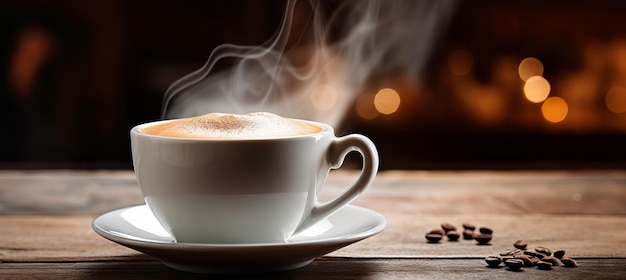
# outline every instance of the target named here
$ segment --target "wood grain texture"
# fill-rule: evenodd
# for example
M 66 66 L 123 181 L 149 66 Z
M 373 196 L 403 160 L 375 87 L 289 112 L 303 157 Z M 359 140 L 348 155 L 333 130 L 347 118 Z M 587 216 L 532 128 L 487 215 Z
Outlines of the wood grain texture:
M 98 262 L 76 263 L 14 263 L 0 264 L 0 275 L 3 280 L 24 279 L 25 274 L 31 279 L 71 280 L 76 279 L 112 279 L 116 280 L 145 279 L 157 280 L 164 279 L 301 279 L 323 279 L 327 280 L 340 279 L 478 279 L 553 279 L 557 280 L 596 279 L 623 279 L 626 271 L 626 259 L 583 259 L 578 261 L 579 266 L 575 268 L 555 267 L 551 270 L 545 271 L 534 268 L 525 268 L 517 272 L 510 271 L 502 266 L 498 268 L 488 268 L 483 260 L 473 259 L 452 260 L 448 259 L 354 259 L 332 258 L 325 257 L 317 260 L 303 268 L 285 272 L 255 275 L 201 275 L 175 271 L 157 262 Z
M 619 258 L 626 258 L 626 218 L 613 216 L 583 216 L 531 215 L 518 217 L 514 215 L 488 215 L 478 216 L 416 215 L 409 218 L 389 217 L 389 227 L 378 235 L 333 252 L 328 256 L 341 257 L 380 258 L 479 258 L 511 249 L 514 242 L 519 239 L 529 240 L 529 248 L 543 246 L 554 249 L 565 249 L 570 257 Z M 98 261 L 146 260 L 147 256 L 102 238 L 91 229 L 92 216 L 73 216 L 69 217 L 47 216 L 0 216 L 0 262 Z M 451 242 L 445 239 L 435 244 L 427 243 L 424 237 L 424 233 L 440 225 L 442 220 L 460 226 L 464 222 L 468 221 L 494 229 L 494 238 L 489 245 L 479 245 L 474 241 L 462 240 Z
M 22 214 L 72 215 L 95 214 L 130 205 L 142 204 L 143 200 L 133 172 L 129 171 L 0 171 L 0 215 Z
M 606 279 L 618 279 L 626 270 L 626 171 L 615 170 L 597 171 L 500 172 L 482 171 L 460 172 L 438 171 L 388 171 L 380 173 L 370 188 L 353 203 L 380 212 L 388 219 L 388 228 L 380 234 L 337 251 L 317 260 L 305 268 L 282 274 L 267 276 L 273 279 L 355 279 L 359 278 L 388 279 L 476 279 L 496 277 L 518 278 L 547 277 L 551 279 L 590 279 L 594 275 Z M 91 223 L 97 215 L 117 208 L 144 203 L 132 171 L 69 171 L 0 171 L 0 279 L 21 279 L 24 275 L 49 279 L 97 279 L 180 278 L 198 278 L 197 275 L 180 273 L 167 268 L 157 260 L 104 239 L 91 230 Z M 510 248 L 516 239 L 527 239 L 531 247 L 540 246 L 566 250 L 569 256 L 577 258 L 582 265 L 577 269 L 556 268 L 552 271 L 526 270 L 520 273 L 486 269 L 481 260 L 485 255 L 498 253 Z M 495 236 L 490 245 L 480 246 L 471 241 L 426 243 L 423 234 L 445 222 L 459 226 L 465 222 L 492 228 Z M 352 171 L 332 172 L 321 197 L 322 201 L 335 197 L 348 187 L 358 174 Z

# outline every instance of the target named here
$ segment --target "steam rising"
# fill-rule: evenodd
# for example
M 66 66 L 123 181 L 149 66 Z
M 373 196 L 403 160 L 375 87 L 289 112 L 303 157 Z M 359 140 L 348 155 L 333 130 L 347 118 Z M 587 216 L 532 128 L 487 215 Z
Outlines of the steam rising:
M 409 0 L 344 1 L 336 7 L 322 1 L 310 2 L 308 6 L 296 1 L 289 1 L 280 28 L 268 42 L 260 46 L 240 46 L 225 44 L 215 48 L 204 66 L 173 83 L 165 93 L 161 118 L 178 118 L 195 116 L 213 112 L 245 114 L 251 112 L 264 111 L 287 117 L 307 119 L 338 125 L 348 108 L 371 80 L 377 77 L 404 75 L 416 78 L 426 60 L 435 38 L 451 14 L 454 3 L 450 0 L 425 1 Z M 303 5 L 308 9 L 309 21 L 304 30 L 292 30 L 294 13 L 300 15 Z M 227 70 L 215 71 L 216 65 L 223 62 L 234 62 Z M 294 46 L 290 41 L 296 32 L 300 39 Z

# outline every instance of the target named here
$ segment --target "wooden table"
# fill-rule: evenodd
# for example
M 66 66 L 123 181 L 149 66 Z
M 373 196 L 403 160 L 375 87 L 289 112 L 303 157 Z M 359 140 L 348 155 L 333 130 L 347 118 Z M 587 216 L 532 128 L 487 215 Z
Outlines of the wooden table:
M 230 278 L 305 279 L 490 279 L 498 277 L 516 279 L 625 279 L 626 273 L 626 171 L 501 171 L 497 172 L 483 171 L 386 171 L 380 173 L 372 186 L 353 203 L 375 210 L 387 218 L 388 226 L 382 233 L 319 258 L 304 268 L 286 272 Z M 114 209 L 143 203 L 132 171 L 6 171 L 0 171 L 0 279 L 93 279 L 220 279 L 226 276 L 206 276 L 175 271 L 165 266 L 158 260 L 104 239 L 91 230 L 91 223 L 97 215 Z M 575 268 L 557 267 L 547 271 L 531 268 L 516 272 L 501 268 L 488 268 L 483 260 L 485 256 L 507 251 L 517 239 L 528 240 L 530 249 L 539 246 L 566 250 L 567 255 L 577 260 L 579 266 Z M 460 226 L 465 222 L 492 228 L 495 236 L 489 245 L 482 246 L 468 240 L 427 243 L 423 234 L 445 222 Z M 357 175 L 352 171 L 332 172 L 323 197 L 334 196 Z

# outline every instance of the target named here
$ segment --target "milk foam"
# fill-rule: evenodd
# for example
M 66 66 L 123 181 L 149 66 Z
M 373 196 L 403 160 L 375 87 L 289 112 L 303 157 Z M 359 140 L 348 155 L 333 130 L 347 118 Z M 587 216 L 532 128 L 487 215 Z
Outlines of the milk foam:
M 143 128 L 142 132 L 148 134 L 162 136 L 185 138 L 210 138 L 233 139 L 250 139 L 300 135 L 316 133 L 321 131 L 321 127 L 301 121 L 281 117 L 274 114 L 262 112 L 257 112 L 244 115 L 232 114 L 212 113 L 195 117 L 175 120 Z

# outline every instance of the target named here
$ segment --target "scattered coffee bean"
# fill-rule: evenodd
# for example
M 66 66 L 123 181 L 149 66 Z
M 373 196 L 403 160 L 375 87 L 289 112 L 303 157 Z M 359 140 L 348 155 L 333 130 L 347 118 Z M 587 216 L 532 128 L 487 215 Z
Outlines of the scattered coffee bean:
M 462 235 L 464 240 L 473 240 L 478 235 L 474 231 L 477 227 L 473 225 L 468 223 L 463 223 L 464 230 L 462 233 L 456 230 L 457 228 L 453 224 L 445 222 L 441 224 L 441 228 L 431 229 L 426 235 L 426 239 L 431 243 L 436 243 L 440 241 L 446 235 L 449 241 L 458 241 Z M 484 235 L 477 240 L 481 244 L 487 244 L 491 239 L 492 230 L 488 228 L 484 227 L 480 229 L 485 232 L 489 232 L 488 235 Z
M 513 250 L 507 251 L 500 253 L 501 256 L 513 256 L 518 254 L 523 253 L 523 251 L 519 249 L 511 249 Z
M 456 227 L 453 225 L 449 223 L 443 223 L 441 226 L 442 228 L 446 233 L 450 231 L 456 231 Z
M 479 235 L 473 231 L 477 228 L 475 225 L 468 223 L 463 223 L 462 225 L 464 230 L 461 232 L 457 230 L 456 226 L 450 223 L 441 223 L 441 228 L 433 229 L 426 234 L 437 234 L 443 236 L 447 236 L 449 241 L 458 241 L 462 234 L 464 240 L 471 240 L 475 239 Z M 479 228 L 481 234 L 487 234 L 480 237 L 478 239 L 479 244 L 487 244 L 491 240 L 493 232 L 490 228 L 484 227 Z M 430 242 L 435 243 L 439 241 L 436 236 L 426 237 Z
M 547 256 L 550 256 L 552 254 L 552 250 L 549 249 L 545 247 L 536 247 L 535 250 L 536 252 L 544 254 Z
M 537 255 L 537 253 L 533 251 L 524 251 L 523 253 L 527 255 L 532 257 L 536 257 Z
M 530 257 L 530 259 L 533 264 L 533 265 L 537 265 L 537 263 L 541 261 L 539 258 L 535 257 Z
M 521 243 L 525 243 L 526 247 L 527 245 L 526 241 L 519 240 L 513 244 L 517 248 L 500 253 L 499 256 L 490 256 L 486 258 L 485 261 L 489 258 L 490 261 L 495 262 L 497 258 L 507 266 L 512 271 L 516 271 L 521 269 L 521 267 L 531 267 L 535 266 L 541 270 L 552 270 L 554 266 L 577 267 L 577 264 L 575 260 L 565 256 L 565 250 L 560 249 L 553 252 L 549 249 L 545 247 L 538 247 L 533 251 L 528 251 L 524 249 L 518 248 Z M 478 234 L 477 236 L 489 236 L 485 234 Z
M 534 264 L 531 259 L 526 255 L 522 254 L 518 254 L 513 256 L 515 257 L 513 258 L 522 260 L 524 264 L 522 265 L 525 267 L 530 267 L 534 266 Z
M 435 243 L 439 242 L 442 238 L 443 236 L 441 234 L 429 233 L 425 236 L 429 243 Z
M 475 235 L 474 231 L 473 230 L 469 230 L 467 229 L 463 231 L 463 239 L 468 240 L 473 240 Z
M 563 258 L 565 254 L 565 250 L 560 249 L 560 250 L 555 251 L 553 252 L 553 256 L 559 259 L 562 259 Z
M 528 244 L 528 242 L 524 240 L 519 240 L 517 241 L 513 244 L 515 248 L 521 249 L 522 250 L 526 249 L 526 248 Z
M 453 230 L 450 231 L 446 233 L 448 234 L 446 234 L 450 242 L 451 241 L 458 241 L 460 235 L 457 231 Z
M 488 265 L 488 266 L 493 268 L 498 267 L 501 265 L 499 264 L 503 261 L 497 256 L 487 256 L 486 258 L 485 256 L 485 261 Z
M 479 234 L 474 237 L 474 238 L 479 244 L 483 245 L 487 244 L 491 241 L 492 237 L 492 235 L 490 234 L 486 234 L 482 233 L 484 234 Z
M 575 260 L 571 258 L 562 258 L 561 260 L 562 264 L 566 267 L 577 267 L 577 264 Z
M 433 229 L 428 233 L 433 234 L 438 234 L 442 235 L 442 236 L 446 234 L 446 233 L 443 229 L 437 228 L 438 229 Z
M 553 256 L 547 256 L 542 259 L 543 262 L 548 262 L 555 266 L 560 264 L 560 260 Z
M 506 266 L 512 271 L 517 271 L 521 269 L 524 264 L 523 260 L 517 259 L 507 259 L 505 262 L 505 266 Z
M 493 234 L 493 230 L 487 227 L 480 227 L 478 230 L 478 232 L 486 234 Z
M 472 224 L 467 223 L 463 223 L 463 225 L 462 225 L 464 229 L 464 230 L 468 230 L 473 231 L 476 229 L 476 226 Z
M 548 270 L 552 269 L 552 264 L 548 262 L 540 261 L 536 264 L 536 265 L 538 269 L 544 270 Z
M 493 234 L 493 230 L 489 228 L 485 227 L 480 227 L 479 230 L 480 233 L 485 234 L 491 234 L 489 235 Z

